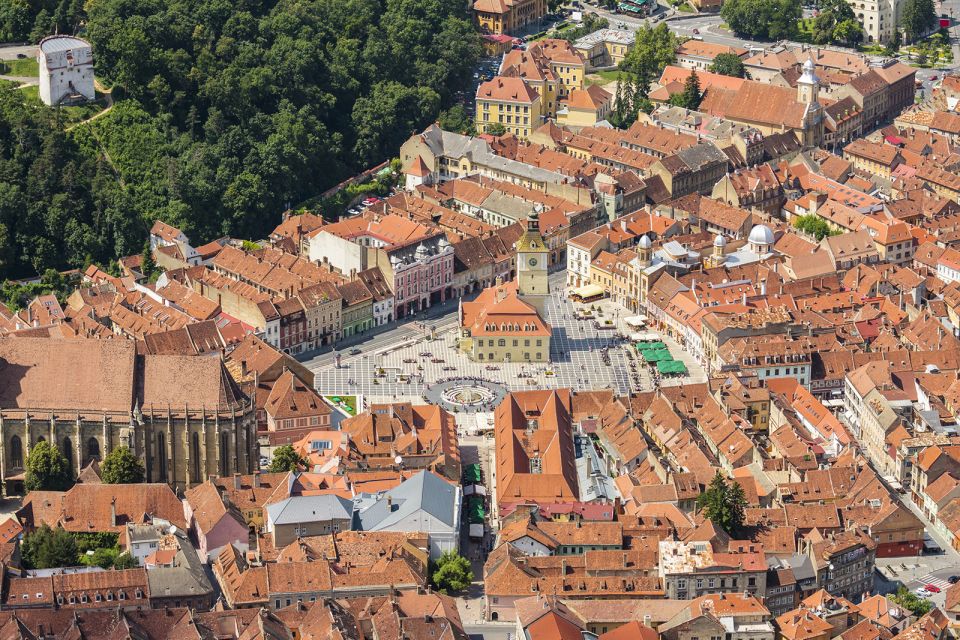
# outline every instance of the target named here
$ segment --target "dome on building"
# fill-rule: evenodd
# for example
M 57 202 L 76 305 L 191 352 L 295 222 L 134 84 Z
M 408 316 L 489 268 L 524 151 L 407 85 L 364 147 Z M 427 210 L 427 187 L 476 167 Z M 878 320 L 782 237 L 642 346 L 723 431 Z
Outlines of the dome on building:
M 719 234 L 715 238 L 713 244 L 714 247 L 719 247 L 721 248 L 727 246 L 727 240 L 723 235 Z
M 642 235 L 638 243 L 638 247 L 641 249 L 649 249 L 652 247 L 652 243 L 649 237 L 645 235 Z
M 775 240 L 774 235 L 771 229 L 765 225 L 761 224 L 753 227 L 749 235 L 748 241 L 752 244 L 757 245 L 765 245 L 770 246 L 774 244 Z
M 815 65 L 812 59 L 808 58 L 806 62 L 802 65 L 802 74 L 797 83 L 819 84 L 819 79 L 815 73 Z

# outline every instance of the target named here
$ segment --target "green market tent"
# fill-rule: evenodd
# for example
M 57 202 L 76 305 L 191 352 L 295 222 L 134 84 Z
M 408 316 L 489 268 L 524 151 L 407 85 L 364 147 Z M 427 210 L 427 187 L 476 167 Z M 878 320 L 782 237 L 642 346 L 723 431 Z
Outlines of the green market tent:
M 473 499 L 468 502 L 467 513 L 468 522 L 472 524 L 479 524 L 484 522 L 485 516 L 485 510 L 481 499 Z
M 479 464 L 473 464 L 465 466 L 463 473 L 463 479 L 465 484 L 474 483 L 480 483 L 482 479 L 481 476 L 481 469 Z
M 685 374 L 687 371 L 686 367 L 682 361 L 671 360 L 662 360 L 657 362 L 657 368 L 659 373 L 664 374 Z
M 646 361 L 649 363 L 653 363 L 661 361 L 668 361 L 673 359 L 668 349 L 651 349 L 649 350 L 643 350 L 641 353 Z

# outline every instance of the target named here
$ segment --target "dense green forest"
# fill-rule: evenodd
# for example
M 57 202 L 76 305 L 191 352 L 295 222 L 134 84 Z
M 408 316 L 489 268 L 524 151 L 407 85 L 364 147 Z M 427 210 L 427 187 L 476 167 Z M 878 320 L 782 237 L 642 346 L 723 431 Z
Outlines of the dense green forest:
M 11 87 L 0 88 L 0 278 L 42 272 L 47 267 L 80 266 L 139 251 L 152 219 L 159 218 L 180 226 L 198 242 L 225 234 L 258 238 L 277 223 L 279 211 L 317 194 L 352 173 L 389 158 L 412 132 L 435 120 L 442 109 L 452 105 L 455 92 L 466 87 L 482 47 L 461 0 L 102 0 L 85 3 L 73 0 L 12 0 L 0 14 L 0 34 L 9 39 L 37 39 L 45 30 L 76 31 L 93 43 L 97 78 L 112 88 L 116 106 L 105 117 L 67 131 L 55 110 L 39 108 Z

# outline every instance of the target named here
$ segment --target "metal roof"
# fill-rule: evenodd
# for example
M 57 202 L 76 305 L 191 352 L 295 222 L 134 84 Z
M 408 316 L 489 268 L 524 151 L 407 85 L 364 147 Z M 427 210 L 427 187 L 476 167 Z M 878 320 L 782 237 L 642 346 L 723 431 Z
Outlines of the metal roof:
M 89 48 L 90 44 L 86 41 L 72 36 L 64 35 L 53 35 L 45 38 L 39 43 L 40 50 L 45 53 L 51 53 L 75 49 L 85 48 Z
M 266 506 L 269 516 L 274 525 L 294 524 L 306 522 L 313 522 L 337 519 L 352 519 L 353 505 L 351 501 L 336 495 L 326 494 L 311 496 L 293 496 L 279 502 Z

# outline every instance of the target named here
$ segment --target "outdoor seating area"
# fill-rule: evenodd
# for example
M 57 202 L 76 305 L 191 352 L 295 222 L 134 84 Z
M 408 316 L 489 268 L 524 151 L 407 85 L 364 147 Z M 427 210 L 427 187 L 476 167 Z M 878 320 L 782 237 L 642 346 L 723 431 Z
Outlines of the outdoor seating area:
M 687 370 L 686 365 L 681 361 L 674 359 L 665 343 L 658 339 L 645 339 L 635 343 L 635 347 L 637 351 L 648 365 L 655 368 L 657 373 L 662 376 L 679 375 L 687 375 Z

